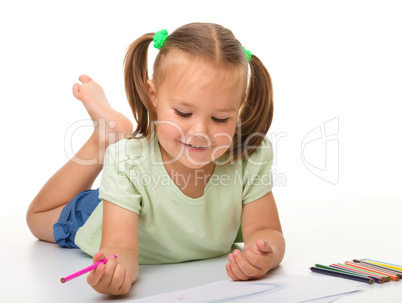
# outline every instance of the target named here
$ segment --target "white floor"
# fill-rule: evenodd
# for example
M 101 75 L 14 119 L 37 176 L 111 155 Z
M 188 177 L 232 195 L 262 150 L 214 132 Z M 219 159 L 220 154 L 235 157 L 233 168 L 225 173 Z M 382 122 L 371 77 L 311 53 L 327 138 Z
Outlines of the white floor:
M 308 268 L 316 263 L 327 264 L 341 262 L 355 258 L 371 258 L 402 264 L 402 242 L 400 238 L 402 231 L 400 216 L 402 212 L 402 197 L 339 199 L 307 202 L 296 204 L 280 205 L 279 208 L 287 244 L 286 256 L 280 267 L 273 273 L 291 275 L 311 275 Z M 2 302 L 104 302 L 114 299 L 94 292 L 85 282 L 85 277 L 78 278 L 65 284 L 60 284 L 60 278 L 93 263 L 90 257 L 77 250 L 62 249 L 55 245 L 35 240 L 29 232 L 23 215 L 2 215 L 0 217 L 0 233 L 3 256 L 1 266 L 0 284 L 2 291 Z M 180 289 L 193 287 L 215 281 L 228 279 L 224 267 L 226 256 L 215 259 L 169 265 L 141 266 L 139 279 L 125 298 L 119 298 L 119 302 Z M 370 286 L 369 290 L 341 298 L 338 302 L 399 302 L 402 292 L 402 281 Z

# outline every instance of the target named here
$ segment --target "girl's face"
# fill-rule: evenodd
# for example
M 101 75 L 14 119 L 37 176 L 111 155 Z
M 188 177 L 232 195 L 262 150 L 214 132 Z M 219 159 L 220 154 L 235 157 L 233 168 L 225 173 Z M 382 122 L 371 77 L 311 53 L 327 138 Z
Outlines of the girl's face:
M 165 79 L 156 89 L 153 81 L 148 79 L 148 91 L 157 113 L 157 135 L 161 148 L 161 152 L 172 166 L 178 161 L 187 168 L 196 169 L 205 166 L 218 158 L 226 152 L 230 145 L 234 135 L 240 107 L 244 97 L 245 89 L 243 83 L 238 83 L 223 86 L 219 85 L 222 79 L 210 64 L 201 63 L 192 63 L 190 72 L 187 64 L 177 65 L 166 70 Z

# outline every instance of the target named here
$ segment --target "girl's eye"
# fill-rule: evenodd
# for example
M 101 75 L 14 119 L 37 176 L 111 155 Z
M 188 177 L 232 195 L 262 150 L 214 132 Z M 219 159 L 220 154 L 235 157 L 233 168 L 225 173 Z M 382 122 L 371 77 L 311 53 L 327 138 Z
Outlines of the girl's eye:
M 219 118 L 212 117 L 213 120 L 218 123 L 223 123 L 227 122 L 229 118 L 221 119 L 217 119 Z
M 193 114 L 191 113 L 184 113 L 177 110 L 175 110 L 176 114 L 181 117 L 186 118 L 191 116 Z M 229 118 L 221 119 L 213 117 L 212 116 L 212 120 L 216 122 L 217 123 L 225 123 L 227 122 Z
M 182 117 L 188 117 L 192 115 L 192 113 L 183 113 L 177 110 L 175 110 L 176 114 Z

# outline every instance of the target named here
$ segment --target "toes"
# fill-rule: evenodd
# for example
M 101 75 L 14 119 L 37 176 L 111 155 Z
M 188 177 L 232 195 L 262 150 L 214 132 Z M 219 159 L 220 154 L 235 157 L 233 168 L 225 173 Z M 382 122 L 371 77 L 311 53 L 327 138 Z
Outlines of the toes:
M 86 75 L 82 75 L 79 77 L 79 81 L 82 81 L 80 82 L 85 83 L 93 81 L 94 80 L 90 77 Z
M 73 86 L 73 93 L 74 97 L 78 99 L 78 95 L 80 90 L 80 85 L 78 83 L 74 83 Z

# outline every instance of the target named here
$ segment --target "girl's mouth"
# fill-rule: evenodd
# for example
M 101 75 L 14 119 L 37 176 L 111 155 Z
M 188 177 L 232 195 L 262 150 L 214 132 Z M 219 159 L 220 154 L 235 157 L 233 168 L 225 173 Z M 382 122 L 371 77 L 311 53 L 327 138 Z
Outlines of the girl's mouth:
M 188 148 L 190 148 L 192 150 L 206 150 L 210 148 L 210 146 L 200 146 L 196 145 L 188 144 L 181 142 L 182 144 Z

